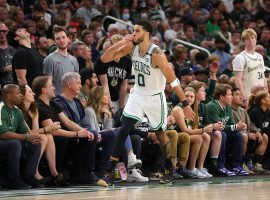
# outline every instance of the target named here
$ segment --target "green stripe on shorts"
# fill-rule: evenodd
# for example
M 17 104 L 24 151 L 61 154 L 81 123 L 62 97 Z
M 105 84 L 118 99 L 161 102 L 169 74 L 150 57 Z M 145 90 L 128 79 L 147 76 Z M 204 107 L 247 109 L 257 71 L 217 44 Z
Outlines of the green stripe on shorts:
M 153 131 L 154 129 L 154 131 L 159 129 L 164 123 L 164 115 L 165 113 L 164 108 L 163 93 L 160 93 L 159 96 L 160 96 L 161 104 L 161 109 L 162 107 L 161 112 L 161 121 L 159 125 L 155 128 L 152 128 Z
M 140 122 L 142 122 L 141 119 L 133 115 L 128 114 L 124 112 L 123 111 L 123 115 L 126 117 L 134 119 Z

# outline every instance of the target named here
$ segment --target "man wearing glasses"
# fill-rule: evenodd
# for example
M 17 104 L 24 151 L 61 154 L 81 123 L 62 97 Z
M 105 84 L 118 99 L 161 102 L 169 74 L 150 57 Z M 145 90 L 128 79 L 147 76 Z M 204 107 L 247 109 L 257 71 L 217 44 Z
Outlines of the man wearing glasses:
M 7 37 L 8 31 L 9 31 L 7 27 L 4 23 L 0 23 L 0 58 L 3 62 L 3 65 L 0 66 L 0 79 L 1 89 L 4 85 L 8 84 L 12 84 L 13 83 L 12 66 L 12 61 L 15 51 L 15 49 L 8 44 Z

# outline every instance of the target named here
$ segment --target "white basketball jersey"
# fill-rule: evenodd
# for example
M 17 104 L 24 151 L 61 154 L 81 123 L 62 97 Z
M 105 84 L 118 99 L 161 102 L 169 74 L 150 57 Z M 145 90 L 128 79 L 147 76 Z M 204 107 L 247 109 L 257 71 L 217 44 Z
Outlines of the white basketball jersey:
M 245 59 L 246 62 L 243 73 L 243 84 L 245 91 L 246 98 L 247 97 L 249 97 L 251 93 L 251 89 L 252 87 L 255 83 L 258 84 L 264 85 L 264 82 L 265 78 L 264 73 L 265 69 L 263 63 L 263 57 L 258 53 L 256 53 L 257 57 L 256 59 L 252 58 L 247 54 L 245 52 L 241 52 L 241 54 Z
M 158 67 L 152 65 L 152 53 L 155 48 L 160 48 L 156 45 L 151 43 L 145 55 L 140 55 L 139 47 L 138 45 L 134 46 L 132 53 L 132 64 L 134 72 L 135 78 L 135 82 L 134 91 L 144 95 L 153 95 L 164 91 L 165 89 L 165 85 L 166 81 L 165 77 L 162 72 Z

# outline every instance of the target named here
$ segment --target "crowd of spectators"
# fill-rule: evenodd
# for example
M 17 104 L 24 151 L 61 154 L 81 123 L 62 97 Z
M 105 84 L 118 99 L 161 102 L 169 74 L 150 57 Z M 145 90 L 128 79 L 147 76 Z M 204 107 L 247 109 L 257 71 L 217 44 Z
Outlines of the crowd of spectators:
M 114 147 L 121 121 L 121 115 L 126 101 L 134 83 L 131 58 L 127 56 L 104 64 L 100 57 L 107 48 L 123 39 L 128 34 L 132 34 L 132 24 L 144 19 L 151 23 L 153 30 L 151 41 L 162 49 L 181 84 L 189 104 L 196 115 L 194 121 L 186 120 L 181 105 L 168 83 L 165 90 L 168 106 L 168 129 L 166 133 L 171 143 L 171 160 L 174 168 L 173 175 L 174 179 L 187 178 L 210 178 L 216 175 L 227 176 L 261 174 L 270 175 L 270 148 L 268 141 L 270 130 L 270 96 L 268 91 L 270 84 L 270 0 L 134 0 L 54 0 L 29 0 L 25 1 L 9 0 L 0 0 L 0 85 L 1 89 L 0 118 L 0 185 L 10 189 L 22 189 L 42 187 L 46 185 L 63 186 L 73 183 L 96 184 L 100 186 L 108 186 L 106 175 L 110 156 Z M 146 182 L 161 179 L 164 165 L 164 158 L 160 149 L 158 140 L 146 120 L 136 124 L 125 144 L 126 150 L 120 158 L 126 165 L 126 174 L 122 164 L 117 165 L 116 175 L 118 178 L 130 181 Z M 180 44 L 177 39 L 205 48 L 207 51 Z M 123 20 L 125 24 L 104 18 L 108 15 Z M 249 76 L 249 72 L 256 73 L 258 77 L 253 74 Z M 249 67 L 249 71 L 244 70 Z

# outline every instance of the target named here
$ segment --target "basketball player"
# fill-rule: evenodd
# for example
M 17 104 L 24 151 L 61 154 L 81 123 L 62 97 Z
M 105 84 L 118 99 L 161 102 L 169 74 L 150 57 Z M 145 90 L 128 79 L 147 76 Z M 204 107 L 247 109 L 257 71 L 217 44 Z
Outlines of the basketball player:
M 164 93 L 166 78 L 181 101 L 183 106 L 184 112 L 187 118 L 194 119 L 194 114 L 187 102 L 179 81 L 176 77 L 171 67 L 170 67 L 166 57 L 162 50 L 156 45 L 150 43 L 150 37 L 152 33 L 152 27 L 147 21 L 140 21 L 134 27 L 134 31 L 132 35 L 128 35 L 124 39 L 107 49 L 101 57 L 101 61 L 105 63 L 118 59 L 128 54 L 131 56 L 133 69 L 135 74 L 135 84 L 134 89 L 131 93 L 123 112 L 122 120 L 122 124 L 120 131 L 110 163 L 110 170 L 108 180 L 113 185 L 113 172 L 123 148 L 125 140 L 131 129 L 137 121 L 141 121 L 145 114 L 148 117 L 150 125 L 153 131 L 155 131 L 160 142 L 163 153 L 166 158 L 164 176 L 160 183 L 165 183 L 172 182 L 172 166 L 170 160 L 170 143 L 168 137 L 163 132 L 166 128 L 166 120 L 167 114 L 166 101 Z
M 238 89 L 239 87 L 243 100 L 244 106 L 247 108 L 249 96 L 250 96 L 252 87 L 255 83 L 263 85 L 267 88 L 267 82 L 265 78 L 264 71 L 265 71 L 263 58 L 259 53 L 255 52 L 256 44 L 257 40 L 257 36 L 256 32 L 252 29 L 251 30 L 250 28 L 243 31 L 241 36 L 242 42 L 243 40 L 246 49 L 236 56 L 232 63 L 233 67 L 233 71 L 235 72 L 235 82 Z

